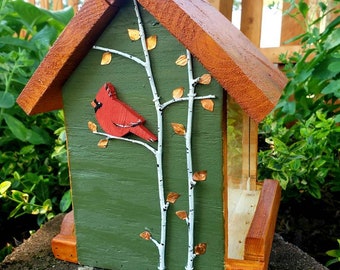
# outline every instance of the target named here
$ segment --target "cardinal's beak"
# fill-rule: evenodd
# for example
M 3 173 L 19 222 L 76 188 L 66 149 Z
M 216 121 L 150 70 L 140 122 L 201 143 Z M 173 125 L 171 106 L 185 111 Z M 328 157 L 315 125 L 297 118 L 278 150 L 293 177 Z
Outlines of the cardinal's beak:
M 91 106 L 94 108 L 96 108 L 97 105 L 94 100 L 91 102 Z

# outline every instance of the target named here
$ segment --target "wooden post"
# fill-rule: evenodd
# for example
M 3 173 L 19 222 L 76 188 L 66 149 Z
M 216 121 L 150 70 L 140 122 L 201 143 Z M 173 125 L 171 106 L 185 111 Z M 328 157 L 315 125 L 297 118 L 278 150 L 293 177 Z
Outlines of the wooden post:
M 257 136 L 258 132 L 258 127 L 257 123 L 244 113 L 243 122 L 243 147 L 242 151 L 243 155 L 243 161 L 242 178 L 246 177 L 249 182 L 248 187 L 253 190 L 256 188 L 257 168 L 257 152 L 258 140 Z M 243 0 L 242 5 L 241 30 L 250 40 L 255 46 L 260 47 L 261 34 L 262 18 L 263 4 L 263 0 Z
M 231 21 L 232 17 L 232 13 L 233 5 L 234 0 L 209 0 L 210 4 L 211 4 L 223 14 L 227 19 Z

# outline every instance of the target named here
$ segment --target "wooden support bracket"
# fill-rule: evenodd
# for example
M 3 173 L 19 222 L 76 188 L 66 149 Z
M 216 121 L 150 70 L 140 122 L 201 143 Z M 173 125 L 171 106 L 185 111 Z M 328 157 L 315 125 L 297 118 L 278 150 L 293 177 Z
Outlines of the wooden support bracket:
M 76 238 L 74 228 L 74 215 L 73 211 L 66 214 L 61 225 L 61 229 L 59 234 L 53 238 L 51 244 L 53 253 L 55 258 L 66 261 L 74 263 L 78 263 L 77 251 L 76 246 Z
M 226 263 L 226 269 L 231 270 L 239 270 L 243 269 L 252 270 L 264 270 L 268 268 L 269 261 L 274 233 L 281 195 L 281 189 L 278 181 L 272 180 L 265 180 L 261 192 L 255 213 L 245 241 L 244 260 L 232 259 L 228 259 Z

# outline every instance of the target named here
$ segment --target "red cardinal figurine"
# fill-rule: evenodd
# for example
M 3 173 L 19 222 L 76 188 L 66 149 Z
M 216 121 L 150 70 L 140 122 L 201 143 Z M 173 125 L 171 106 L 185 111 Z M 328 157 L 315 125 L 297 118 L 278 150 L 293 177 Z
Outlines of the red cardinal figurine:
M 143 125 L 145 123 L 145 119 L 130 107 L 118 99 L 115 88 L 111 83 L 105 83 L 99 90 L 95 99 L 90 103 L 94 108 L 97 120 L 102 129 L 107 133 L 114 136 L 121 137 L 125 135 L 130 132 L 148 141 L 157 141 L 157 137 Z

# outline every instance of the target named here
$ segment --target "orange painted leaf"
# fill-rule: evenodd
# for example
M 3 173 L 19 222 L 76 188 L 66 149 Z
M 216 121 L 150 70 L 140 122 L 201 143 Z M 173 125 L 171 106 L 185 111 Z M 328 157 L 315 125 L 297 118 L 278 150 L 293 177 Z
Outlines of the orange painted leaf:
M 151 238 L 151 233 L 147 231 L 145 231 L 141 233 L 140 234 L 139 236 L 144 239 L 146 240 L 150 240 Z
M 106 148 L 108 144 L 108 139 L 102 139 L 97 143 L 99 144 L 97 144 L 99 148 Z
M 140 39 L 140 34 L 139 30 L 135 29 L 128 29 L 128 33 L 129 37 L 132 41 L 135 41 Z
M 157 43 L 157 36 L 155 35 L 148 37 L 146 40 L 147 49 L 150 50 L 154 49 L 156 47 Z
M 205 84 L 204 85 L 210 84 L 211 80 L 211 75 L 209 74 L 203 74 L 199 79 L 199 81 L 197 81 L 201 84 Z
M 183 124 L 175 123 L 171 123 L 172 127 L 174 131 L 177 135 L 181 135 L 181 136 L 185 135 L 186 131 L 184 126 Z
M 179 218 L 183 220 L 187 219 L 187 215 L 186 211 L 182 210 L 178 210 L 180 211 L 176 211 L 176 214 Z
M 170 203 L 174 204 L 176 201 L 180 196 L 181 195 L 175 192 L 170 192 L 167 196 L 167 197 L 166 201 Z
M 214 104 L 213 100 L 209 99 L 202 99 L 201 102 L 201 104 L 204 109 L 212 112 L 214 109 Z
M 172 93 L 173 98 L 177 99 L 182 97 L 184 92 L 184 87 L 179 87 L 175 89 L 174 89 Z
M 195 246 L 195 254 L 197 255 L 201 255 L 205 254 L 207 248 L 207 244 L 205 243 L 199 243 L 199 244 Z
M 88 129 L 89 127 L 90 131 L 95 132 L 97 132 L 97 125 L 94 123 L 90 121 L 88 121 Z
M 112 60 L 112 56 L 110 52 L 105 52 L 102 54 L 101 65 L 106 65 L 110 64 L 111 60 Z
M 202 170 L 202 171 L 195 172 L 193 176 L 193 180 L 196 181 L 205 181 L 207 177 L 207 172 L 206 170 Z
M 188 60 L 186 56 L 187 55 L 182 55 L 180 56 L 179 56 L 175 63 L 177 64 L 175 65 L 181 66 L 185 66 L 187 64 Z

